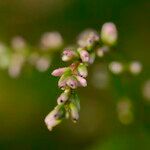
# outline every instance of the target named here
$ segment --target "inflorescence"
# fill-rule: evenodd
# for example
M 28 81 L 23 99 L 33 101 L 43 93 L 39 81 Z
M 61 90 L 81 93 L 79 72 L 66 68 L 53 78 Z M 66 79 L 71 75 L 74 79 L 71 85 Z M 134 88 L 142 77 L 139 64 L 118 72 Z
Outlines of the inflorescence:
M 46 116 L 45 121 L 47 126 L 50 131 L 57 125 L 65 118 L 71 118 L 73 122 L 77 122 L 79 118 L 80 105 L 80 101 L 76 91 L 78 87 L 87 87 L 88 66 L 94 63 L 96 57 L 103 58 L 117 44 L 118 34 L 116 27 L 112 22 L 103 24 L 100 34 L 92 29 L 88 29 L 84 31 L 79 35 L 76 46 L 70 47 L 65 48 L 62 54 L 62 61 L 66 62 L 70 62 L 70 65 L 67 67 L 58 68 L 52 72 L 52 75 L 60 78 L 58 82 L 58 87 L 63 90 L 63 91 L 57 100 L 57 106 Z M 27 66 L 31 66 L 41 72 L 47 71 L 50 67 L 54 53 L 63 48 L 64 46 L 64 41 L 60 33 L 56 31 L 51 32 L 47 32 L 42 35 L 39 46 L 32 46 L 25 41 L 22 37 L 18 36 L 13 38 L 10 45 L 8 46 L 0 42 L 0 70 L 6 70 L 10 76 L 10 77 L 15 78 L 19 77 L 23 69 Z M 107 64 L 108 68 L 112 77 L 117 76 L 118 82 L 120 82 L 120 76 L 121 75 L 130 73 L 135 76 L 141 73 L 142 69 L 142 64 L 138 61 L 132 61 L 122 62 L 115 59 L 110 59 Z M 130 99 L 125 91 L 122 92 L 126 94 L 119 97 L 119 101 L 117 104 L 117 110 L 118 118 L 122 124 L 129 124 L 133 121 L 132 104 Z M 100 88 L 107 86 L 107 80 L 108 76 L 105 72 L 105 70 L 101 71 L 99 67 L 96 71 L 100 73 L 94 73 L 93 81 L 96 86 Z M 143 86 L 143 97 L 149 101 L 150 99 L 149 88 L 150 90 L 150 83 L 149 79 Z M 113 81 L 113 85 L 118 93 L 120 87 Z M 100 79 L 100 82 L 97 80 Z
M 101 33 L 100 34 L 94 30 L 89 29 L 80 34 L 77 43 L 78 46 L 74 48 L 65 48 L 62 54 L 62 61 L 69 62 L 70 60 L 71 64 L 67 67 L 59 68 L 53 71 L 52 75 L 60 78 L 58 82 L 58 87 L 63 90 L 62 94 L 58 97 L 57 102 L 57 106 L 46 116 L 45 121 L 45 122 L 47 126 L 50 131 L 57 125 L 65 118 L 69 118 L 70 116 L 73 121 L 73 122 L 77 122 L 79 118 L 80 105 L 80 101 L 78 96 L 75 90 L 79 87 L 86 87 L 87 85 L 87 81 L 86 79 L 88 75 L 88 66 L 94 63 L 96 55 L 99 57 L 103 57 L 106 53 L 110 51 L 111 47 L 112 47 L 117 43 L 117 39 L 118 35 L 116 27 L 113 23 L 105 23 L 102 27 Z

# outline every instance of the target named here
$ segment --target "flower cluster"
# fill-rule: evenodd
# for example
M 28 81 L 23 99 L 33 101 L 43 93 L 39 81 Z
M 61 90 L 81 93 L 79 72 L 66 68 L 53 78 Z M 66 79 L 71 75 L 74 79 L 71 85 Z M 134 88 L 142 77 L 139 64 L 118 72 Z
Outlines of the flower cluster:
M 15 78 L 19 76 L 20 75 L 23 68 L 24 67 L 28 65 L 31 66 L 35 67 L 38 71 L 43 72 L 49 69 L 51 63 L 51 59 L 54 52 L 60 49 L 63 45 L 63 40 L 60 34 L 61 33 L 55 32 L 46 32 L 48 33 L 44 33 L 40 41 L 40 46 L 31 47 L 22 37 L 18 36 L 14 37 L 11 42 L 10 45 L 11 46 L 7 46 L 2 43 L 0 43 L 0 69 L 7 70 L 10 77 Z
M 79 87 L 86 87 L 87 85 L 87 81 L 86 79 L 88 75 L 88 71 L 87 69 L 89 65 L 94 63 L 95 57 L 96 55 L 100 57 L 102 57 L 109 51 L 111 47 L 115 45 L 117 41 L 117 35 L 118 37 L 116 26 L 112 23 L 105 23 L 103 26 L 100 34 L 95 31 L 96 30 L 89 29 L 80 34 L 77 43 L 77 48 L 65 48 L 62 54 L 62 60 L 66 62 L 70 61 L 71 62 L 69 66 L 67 67 L 59 68 L 53 71 L 52 75 L 60 78 L 58 82 L 58 87 L 63 90 L 62 94 L 58 97 L 57 102 L 57 106 L 46 116 L 45 121 L 45 122 L 47 126 L 50 131 L 57 125 L 61 122 L 63 118 L 67 118 L 71 117 L 71 118 L 75 123 L 79 119 L 80 103 L 76 90 Z

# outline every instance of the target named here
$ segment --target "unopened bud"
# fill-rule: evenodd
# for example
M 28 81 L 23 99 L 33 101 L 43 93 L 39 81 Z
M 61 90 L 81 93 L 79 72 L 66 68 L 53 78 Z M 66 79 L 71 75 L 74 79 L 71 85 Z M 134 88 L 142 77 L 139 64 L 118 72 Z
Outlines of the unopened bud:
M 77 69 L 78 70 L 78 74 L 82 77 L 87 77 L 88 73 L 86 65 L 82 63 L 80 63 Z
M 79 118 L 79 114 L 78 109 L 76 106 L 73 102 L 70 102 L 69 106 L 70 110 L 71 117 L 74 123 L 76 123 Z
M 52 73 L 53 76 L 60 76 L 66 71 L 67 67 L 62 67 L 64 68 L 59 68 L 54 70 Z
M 60 88 L 64 88 L 66 86 L 66 82 L 69 77 L 70 77 L 71 73 L 71 71 L 69 67 L 67 70 L 66 68 L 66 70 L 60 78 L 58 82 L 58 85 Z
M 60 123 L 61 121 L 62 116 L 63 118 L 64 112 L 61 108 L 62 107 L 57 107 L 59 106 L 55 107 L 55 109 L 48 114 L 45 119 L 45 123 L 46 123 L 48 129 L 51 131 L 53 128 L 54 127 Z
M 76 77 L 78 81 L 80 86 L 86 87 L 87 86 L 87 82 L 86 79 L 82 78 L 84 77 L 77 76 Z
M 73 89 L 76 89 L 78 85 L 77 79 L 76 78 L 72 76 L 72 77 L 69 78 L 66 83 L 67 83 L 68 86 Z
M 65 49 L 62 56 L 62 60 L 65 61 L 69 61 L 76 57 L 77 55 L 77 53 L 75 51 L 68 49 L 66 51 Z
M 53 127 L 54 127 L 61 123 L 62 120 L 50 119 L 52 120 L 47 121 L 46 119 L 45 122 L 49 131 L 52 131 Z
M 78 50 L 81 60 L 84 62 L 89 62 L 90 58 L 89 54 L 86 50 L 80 49 Z
M 70 91 L 71 90 L 67 90 L 66 92 L 66 90 L 58 97 L 57 102 L 59 105 L 62 104 L 63 104 L 69 99 Z
M 117 30 L 115 24 L 111 23 L 106 23 L 102 26 L 101 35 L 101 39 L 104 43 L 109 45 L 112 46 L 115 44 L 116 44 L 117 40 L 117 35 L 118 37 L 117 32 Z
M 58 82 L 58 86 L 63 89 L 64 89 L 66 85 L 67 77 L 66 78 L 62 76 L 59 80 Z

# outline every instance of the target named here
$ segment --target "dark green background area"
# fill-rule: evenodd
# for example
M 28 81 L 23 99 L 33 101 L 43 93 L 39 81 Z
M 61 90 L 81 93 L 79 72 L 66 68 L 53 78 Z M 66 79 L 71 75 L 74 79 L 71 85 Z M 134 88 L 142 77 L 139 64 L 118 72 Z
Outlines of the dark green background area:
M 0 0 L 0 41 L 9 44 L 12 37 L 19 35 L 23 36 L 27 40 L 30 45 L 38 45 L 41 35 L 47 31 L 59 31 L 62 35 L 65 41 L 65 45 L 74 43 L 78 34 L 83 30 L 87 28 L 93 28 L 100 32 L 101 27 L 103 23 L 111 21 L 115 23 L 119 31 L 118 51 L 124 52 L 127 56 L 121 59 L 138 60 L 143 63 L 143 71 L 141 75 L 137 77 L 125 77 L 124 80 L 128 79 L 130 83 L 130 87 L 127 82 L 128 95 L 132 98 L 135 109 L 135 122 L 127 126 L 123 125 L 118 121 L 115 107 L 117 101 L 115 98 L 117 91 L 111 88 L 100 90 L 92 86 L 91 82 L 92 66 L 90 69 L 90 74 L 88 79 L 89 83 L 88 87 L 79 90 L 79 94 L 81 101 L 81 116 L 78 124 L 74 124 L 70 121 L 65 121 L 51 132 L 48 131 L 43 121 L 48 112 L 56 105 L 56 99 L 60 92 L 57 86 L 58 79 L 51 76 L 50 74 L 53 69 L 62 65 L 60 59 L 60 53 L 55 54 L 51 67 L 46 73 L 40 73 L 35 70 L 24 70 L 21 76 L 17 79 L 11 79 L 6 72 L 0 70 L 0 150 L 21 150 L 60 150 L 118 150 L 150 150 L 150 103 L 144 101 L 141 95 L 142 86 L 144 81 L 150 79 L 150 28 L 150 0 L 60 0 Z M 95 63 L 99 65 L 99 60 Z M 113 55 L 117 54 L 117 50 Z

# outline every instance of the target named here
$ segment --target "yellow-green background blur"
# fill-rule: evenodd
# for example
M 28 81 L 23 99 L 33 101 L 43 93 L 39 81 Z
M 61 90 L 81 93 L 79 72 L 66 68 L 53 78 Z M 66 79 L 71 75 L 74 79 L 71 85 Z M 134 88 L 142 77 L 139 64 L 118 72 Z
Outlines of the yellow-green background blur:
M 65 121 L 51 132 L 48 131 L 43 121 L 48 112 L 56 105 L 56 99 L 60 91 L 57 87 L 57 83 L 58 79 L 51 76 L 50 74 L 53 69 L 61 65 L 60 53 L 55 54 L 51 67 L 47 72 L 41 73 L 35 70 L 31 71 L 23 71 L 22 75 L 16 79 L 11 79 L 5 71 L 0 71 L 0 150 L 150 150 L 150 103 L 144 100 L 137 91 L 142 92 L 142 84 L 150 78 L 150 0 L 0 0 L 0 40 L 8 44 L 13 36 L 20 35 L 24 37 L 30 45 L 37 45 L 42 34 L 48 31 L 59 31 L 63 36 L 66 45 L 74 43 L 78 34 L 83 30 L 90 27 L 95 29 L 100 32 L 101 27 L 103 23 L 110 21 L 115 23 L 119 31 L 119 40 L 117 49 L 125 52 L 131 59 L 140 61 L 143 65 L 143 71 L 141 75 L 135 78 L 132 87 L 128 87 L 129 93 L 135 93 L 131 96 L 133 101 L 135 119 L 133 123 L 129 125 L 122 125 L 117 118 L 115 92 L 110 89 L 99 89 L 91 83 L 93 71 L 92 66 L 90 69 L 89 84 L 87 88 L 83 88 L 79 90 L 79 94 L 81 101 L 81 116 L 78 123 L 74 124 L 70 121 Z

